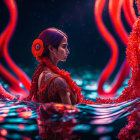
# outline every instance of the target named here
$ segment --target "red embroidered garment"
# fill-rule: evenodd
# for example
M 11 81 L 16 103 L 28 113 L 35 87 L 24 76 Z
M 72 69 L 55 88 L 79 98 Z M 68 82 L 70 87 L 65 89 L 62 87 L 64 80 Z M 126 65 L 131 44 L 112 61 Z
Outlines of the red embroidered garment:
M 39 59 L 39 62 L 42 63 L 42 62 L 45 63 L 46 66 L 53 71 L 53 73 L 57 74 L 66 81 L 66 82 L 72 91 L 73 92 L 78 95 L 77 96 L 78 103 L 81 103 L 83 99 L 83 95 L 81 93 L 81 88 L 77 86 L 76 82 L 74 82 L 70 76 L 70 73 L 66 72 L 63 70 L 61 70 L 57 67 L 53 65 L 51 61 L 47 58 L 43 58 Z
M 78 103 L 77 96 L 77 94 L 72 91 L 66 81 L 58 75 L 54 74 L 53 72 L 49 72 L 47 70 L 43 71 L 40 75 L 39 79 L 38 80 L 38 88 L 37 97 L 39 102 L 42 103 L 47 103 L 51 102 L 58 103 L 62 103 L 62 101 L 60 97 L 60 94 L 66 94 L 68 91 L 70 94 L 70 98 L 71 102 L 73 105 Z M 33 101 L 38 102 L 34 99 L 33 97 Z

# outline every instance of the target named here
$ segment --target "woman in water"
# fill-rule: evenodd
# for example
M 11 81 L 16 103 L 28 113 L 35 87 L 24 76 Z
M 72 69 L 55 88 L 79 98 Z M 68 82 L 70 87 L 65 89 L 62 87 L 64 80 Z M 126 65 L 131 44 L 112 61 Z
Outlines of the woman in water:
M 70 78 L 69 73 L 59 69 L 56 65 L 61 61 L 66 61 L 68 54 L 69 56 L 68 44 L 67 40 L 68 38 L 66 34 L 59 30 L 54 28 L 49 28 L 41 32 L 37 39 L 35 39 L 32 45 L 32 52 L 33 54 L 39 62 L 39 64 L 34 73 L 31 84 L 31 88 L 29 96 L 28 95 L 27 100 L 31 100 L 38 103 L 49 103 L 51 102 L 56 103 L 60 103 L 72 105 L 80 103 L 80 99 L 82 99 L 81 93 L 81 89 L 77 86 L 75 82 Z M 48 105 L 43 104 L 40 106 L 39 113 L 39 117 L 37 120 L 39 130 L 39 134 L 42 139 L 46 139 L 63 140 L 65 136 L 63 131 L 59 132 L 60 133 L 55 132 L 53 127 L 48 125 L 44 123 L 48 115 L 44 114 L 48 109 L 46 111 L 46 107 L 48 107 Z M 45 107 L 44 111 L 41 110 Z
M 81 88 L 77 87 L 76 83 L 70 78 L 69 73 L 59 69 L 56 65 L 61 61 L 66 61 L 68 54 L 69 56 L 68 44 L 67 40 L 68 38 L 66 34 L 59 30 L 54 28 L 49 28 L 41 32 L 37 39 L 34 40 L 32 47 L 32 52 L 33 54 L 39 62 L 39 64 L 34 73 L 31 84 L 31 88 L 29 96 L 26 98 L 29 100 L 40 103 L 47 103 L 52 102 L 56 103 L 71 104 L 73 105 L 81 102 L 82 97 L 81 94 Z
M 41 32 L 37 39 L 34 40 L 32 46 L 32 52 L 33 54 L 39 62 L 39 64 L 36 69 L 33 75 L 30 92 L 28 97 L 23 100 L 26 100 L 31 101 L 31 100 L 38 103 L 50 103 L 48 102 L 59 103 L 68 104 L 72 105 L 82 103 L 91 104 L 95 104 L 95 102 L 89 100 L 84 100 L 83 97 L 84 97 L 81 93 L 81 88 L 76 85 L 76 82 L 73 81 L 69 73 L 63 70 L 60 70 L 57 66 L 57 64 L 61 61 L 66 61 L 68 54 L 69 56 L 68 44 L 67 40 L 68 38 L 66 34 L 59 30 L 54 28 L 49 28 Z M 4 99 L 6 98 L 12 100 L 18 98 L 14 95 L 12 95 L 4 90 L 2 86 L 0 84 L 0 98 Z M 20 97 L 18 97 L 19 101 Z

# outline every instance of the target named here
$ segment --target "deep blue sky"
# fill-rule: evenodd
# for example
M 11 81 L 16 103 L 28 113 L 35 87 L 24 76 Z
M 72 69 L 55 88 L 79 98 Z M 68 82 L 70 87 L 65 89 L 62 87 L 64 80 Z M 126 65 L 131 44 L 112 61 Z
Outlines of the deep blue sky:
M 54 27 L 63 30 L 69 37 L 68 41 L 71 53 L 66 63 L 62 65 L 69 67 L 82 67 L 80 66 L 89 67 L 103 69 L 107 63 L 110 57 L 110 52 L 108 47 L 100 35 L 96 26 L 94 18 L 93 9 L 95 0 L 16 0 L 18 9 L 18 21 L 16 30 L 12 39 L 10 43 L 9 49 L 12 59 L 18 64 L 22 64 L 28 67 L 35 67 L 35 60 L 31 53 L 31 47 L 33 40 L 37 37 L 40 32 L 46 28 L 50 27 Z M 104 10 L 103 17 L 107 27 L 116 38 L 118 42 L 119 46 L 120 55 L 119 56 L 119 61 L 118 65 L 119 67 L 125 57 L 125 47 L 119 40 L 117 36 L 114 31 L 109 18 L 107 10 L 107 4 Z M 8 10 L 2 0 L 0 3 L 0 33 L 4 28 L 8 22 L 9 15 Z M 127 26 L 128 31 L 130 31 L 129 27 Z

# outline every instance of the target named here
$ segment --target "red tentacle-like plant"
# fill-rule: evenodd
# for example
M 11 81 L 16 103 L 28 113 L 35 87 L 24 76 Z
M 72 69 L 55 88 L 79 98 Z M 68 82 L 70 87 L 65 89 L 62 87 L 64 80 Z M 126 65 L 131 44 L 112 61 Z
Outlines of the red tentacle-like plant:
M 132 31 L 130 35 L 128 41 L 129 39 L 127 50 L 126 52 L 128 61 L 132 69 L 131 75 L 132 73 L 132 75 L 129 81 L 128 82 L 128 87 L 126 87 L 120 96 L 116 99 L 102 99 L 98 98 L 97 101 L 99 103 L 110 103 L 117 102 L 115 103 L 123 102 L 128 100 L 132 100 L 138 98 L 140 98 L 140 18 L 138 18 L 138 19 L 135 23 Z M 131 140 L 135 139 L 140 139 L 140 114 L 139 116 L 140 110 L 140 106 L 138 106 L 134 109 L 136 110 L 126 118 L 128 118 L 128 125 L 119 132 L 118 138 L 121 140 L 126 140 L 130 139 Z
M 129 3 L 128 0 L 124 0 L 123 5 L 123 9 L 125 17 L 130 26 L 132 27 L 137 18 L 135 14 L 135 11 L 133 7 L 133 1 L 135 0 L 129 0 Z
M 116 99 L 103 99 L 97 98 L 97 102 L 100 103 L 116 103 L 123 102 L 129 100 L 133 100 L 137 98 L 140 98 L 140 17 L 139 17 L 134 24 L 133 27 L 132 31 L 129 36 L 128 41 L 127 50 L 126 48 L 127 59 L 129 64 L 132 69 L 130 81 L 129 79 L 128 83 L 128 87 L 126 87 L 120 96 Z M 121 140 L 129 140 L 127 139 L 133 140 L 140 139 L 140 107 L 139 105 L 135 107 L 135 111 L 127 117 L 128 119 L 128 125 L 119 132 L 118 138 Z M 140 16 L 140 0 L 135 1 L 137 2 L 138 12 Z M 129 16 L 127 16 L 128 19 L 132 19 L 128 21 L 132 21 L 130 23 L 135 19 L 135 15 L 134 18 L 129 18 L 131 17 L 129 13 Z M 130 8 L 131 7 L 124 9 L 125 10 Z
M 125 79 L 129 76 L 130 68 L 126 59 L 124 61 L 113 83 L 111 86 L 109 91 L 105 91 L 103 88 L 104 83 L 108 80 L 115 67 L 117 63 L 118 57 L 118 47 L 117 43 L 111 34 L 106 28 L 102 18 L 102 14 L 103 10 L 106 0 L 96 0 L 95 2 L 95 6 L 94 10 L 95 20 L 98 28 L 102 36 L 107 43 L 110 48 L 111 52 L 111 57 L 107 65 L 103 71 L 99 79 L 98 86 L 98 92 L 101 97 L 113 97 L 118 89 L 122 84 Z M 126 19 L 131 27 L 136 19 L 135 10 L 134 12 L 133 4 L 133 0 L 128 0 L 130 1 L 124 0 L 109 0 L 109 14 L 114 28 L 116 32 L 126 47 L 127 45 L 128 39 L 128 35 L 125 29 L 121 20 L 121 8 L 123 7 L 124 14 L 126 18 Z
M 0 76 L 2 76 L 5 81 L 10 85 L 9 90 L 14 92 L 15 93 L 21 93 L 25 96 L 27 96 L 27 92 L 30 88 L 30 80 L 26 74 L 17 66 L 11 58 L 8 52 L 8 48 L 9 42 L 12 36 L 16 26 L 17 20 L 17 7 L 15 1 L 16 0 L 4 0 L 4 1 L 8 8 L 9 9 L 10 17 L 9 23 L 6 28 L 0 36 L 0 57 L 5 59 L 6 61 L 9 66 L 17 76 L 19 79 L 16 78 L 6 70 L 0 63 Z M 20 86 L 20 83 L 24 84 L 23 85 L 27 90 L 27 91 L 23 90 Z

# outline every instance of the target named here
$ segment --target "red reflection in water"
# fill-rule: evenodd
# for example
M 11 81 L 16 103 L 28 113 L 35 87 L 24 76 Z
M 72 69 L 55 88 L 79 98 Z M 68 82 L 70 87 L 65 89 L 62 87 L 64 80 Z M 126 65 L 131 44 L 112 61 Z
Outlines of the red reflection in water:
M 0 140 L 8 140 L 5 138 L 0 136 Z
M 96 128 L 95 131 L 96 132 L 99 134 L 104 134 L 102 133 L 110 132 L 110 128 L 111 129 L 113 128 L 109 127 L 100 126 Z
M 0 117 L 5 117 L 9 115 L 6 114 L 1 114 Z
M 9 110 L 4 110 L 3 113 L 5 113 L 5 114 L 9 112 Z
M 17 107 L 16 112 L 20 112 L 19 113 L 27 110 L 27 108 L 23 107 L 19 108 L 18 109 Z
M 4 121 L 5 118 L 1 116 L 0 117 L 0 122 Z
M 19 112 L 18 116 L 22 118 L 26 118 L 24 119 L 29 118 L 32 116 L 32 112 L 28 111 L 24 112 Z
M 22 139 L 23 140 L 33 140 L 31 138 L 27 137 L 24 136 Z
M 0 107 L 4 107 L 5 105 L 5 103 L 1 104 L 0 103 Z
M 2 136 L 6 136 L 8 133 L 6 129 L 1 129 L 0 132 Z
M 19 126 L 19 129 L 23 130 L 25 127 L 25 125 L 21 124 L 17 125 Z
M 39 134 L 41 138 L 51 140 L 51 139 L 56 140 L 61 140 L 65 139 L 72 140 L 70 139 L 76 140 L 80 140 L 76 135 L 72 135 L 72 131 L 73 129 L 77 124 L 77 122 L 75 118 L 74 117 L 70 119 L 70 118 L 68 119 L 69 115 L 70 116 L 76 115 L 79 111 L 78 109 L 69 105 L 56 104 L 50 103 L 52 104 L 44 104 L 40 105 L 39 110 L 39 117 L 37 121 L 39 130 Z M 65 118 L 63 122 L 61 119 L 60 119 L 61 117 Z M 57 118 L 57 116 L 55 119 L 55 115 L 61 116 Z M 53 119 L 55 120 L 52 120 Z

